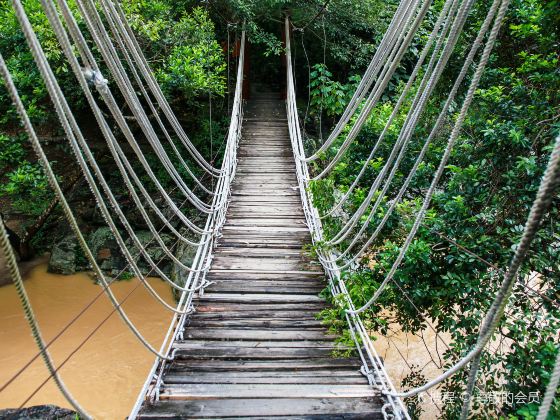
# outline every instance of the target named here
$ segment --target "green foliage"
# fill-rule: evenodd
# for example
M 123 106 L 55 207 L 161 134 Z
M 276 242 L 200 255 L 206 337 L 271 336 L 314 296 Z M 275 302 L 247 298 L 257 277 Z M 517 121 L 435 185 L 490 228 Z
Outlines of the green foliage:
M 444 238 L 451 238 L 500 269 L 507 267 L 523 231 L 523 227 L 547 162 L 553 140 L 560 132 L 560 78 L 557 48 L 557 1 L 517 0 L 510 7 L 506 22 L 450 160 L 425 219 L 394 279 L 398 286 L 391 284 L 375 305 L 363 314 L 370 331 L 383 334 L 387 327 L 377 320 L 381 310 L 392 315 L 404 331 L 417 333 L 426 328 L 428 318 L 438 331 L 451 336 L 450 348 L 442 355 L 447 367 L 456 361 L 474 345 L 480 323 L 495 294 L 502 274 Z M 558 331 L 560 327 L 560 311 L 557 306 L 560 271 L 560 248 L 556 237 L 560 227 L 560 198 L 557 192 L 520 274 L 522 279 L 540 273 L 531 283 L 544 297 L 518 285 L 496 338 L 508 344 L 496 353 L 485 352 L 479 376 L 482 392 L 539 393 L 541 400 L 558 350 Z M 444 149 L 457 107 L 455 103 L 450 117 L 430 147 L 403 201 L 398 206 L 377 238 L 363 256 L 360 267 L 344 274 L 346 285 L 356 307 L 364 304 L 377 289 L 391 267 L 410 228 Z M 350 149 L 328 177 L 310 184 L 316 207 L 324 214 L 349 187 L 383 129 L 404 85 L 403 73 L 398 72 Z M 451 63 L 424 113 L 393 182 L 364 236 L 371 234 L 404 180 L 432 125 L 457 71 Z M 381 143 L 373 161 L 340 213 L 322 221 L 327 238 L 337 233 L 343 220 L 353 213 L 361 203 L 389 153 L 410 106 L 410 94 Z M 346 72 L 329 71 L 321 64 L 314 64 L 310 83 L 312 114 L 323 108 L 325 115 L 339 116 L 355 82 L 341 83 L 335 80 L 347 80 Z M 508 418 L 536 418 L 538 403 L 520 403 L 500 407 Z M 443 390 L 460 395 L 466 383 L 465 371 L 446 381 Z M 496 406 L 475 401 L 474 408 L 480 418 L 496 417 Z M 446 418 L 457 418 L 461 404 L 458 400 L 445 406 Z M 476 28 L 468 27 L 457 48 L 465 52 Z M 338 150 L 339 141 L 316 162 L 317 169 Z M 411 387 L 420 384 L 419 377 L 409 377 L 401 385 Z M 483 16 L 488 2 L 475 6 L 474 16 Z M 420 415 L 419 401 L 413 400 L 407 402 L 415 415 Z M 560 402 L 556 398 L 550 419 L 560 416 Z M 421 47 L 427 28 L 422 28 L 414 45 Z M 403 70 L 410 68 L 406 61 L 413 59 L 416 53 L 412 50 L 404 60 Z M 331 323 L 340 314 L 331 312 L 325 315 Z M 323 96 L 322 89 L 331 96 L 328 101 Z M 404 291 L 411 300 L 403 299 Z
M 0 134 L 0 169 L 10 166 L 24 159 L 27 153 L 23 145 L 24 138 L 17 136 L 9 136 Z
M 6 181 L 0 187 L 0 196 L 6 196 L 11 199 L 14 210 L 24 213 L 37 215 L 41 214 L 44 209 L 52 197 L 52 194 L 47 179 L 38 163 L 31 163 L 24 160 L 13 170 L 5 174 Z
M 190 13 L 185 13 L 181 18 L 178 23 L 172 26 L 172 31 L 168 36 L 173 45 L 169 52 L 164 65 L 158 73 L 158 78 L 167 90 L 180 90 L 187 98 L 197 95 L 209 93 L 222 96 L 225 92 L 225 73 L 226 65 L 221 48 L 215 39 L 214 25 L 203 8 L 197 7 Z
M 351 76 L 348 84 L 343 84 L 337 81 L 331 80 L 332 74 L 324 64 L 317 64 L 313 66 L 310 76 L 310 105 L 312 114 L 318 114 L 322 112 L 331 117 L 341 115 L 355 90 L 360 80 L 359 76 Z

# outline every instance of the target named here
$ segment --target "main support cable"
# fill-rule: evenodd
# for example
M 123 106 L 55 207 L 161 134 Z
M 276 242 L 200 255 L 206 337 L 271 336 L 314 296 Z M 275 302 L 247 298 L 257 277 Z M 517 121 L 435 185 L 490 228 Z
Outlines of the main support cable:
M 16 11 L 16 15 L 21 23 L 35 59 L 43 76 L 54 103 L 66 133 L 70 140 L 76 155 L 80 162 L 92 189 L 99 198 L 99 193 L 86 166 L 75 139 L 73 130 L 75 130 L 82 145 L 84 140 L 76 124 L 51 70 L 47 63 L 43 52 L 32 30 L 24 10 L 18 0 L 14 0 L 13 4 Z M 62 194 L 46 158 L 43 154 L 41 160 L 44 165 L 54 189 L 60 196 L 60 201 L 65 209 L 65 213 L 69 220 L 89 261 L 102 284 L 107 287 L 104 277 L 88 247 Z M 120 308 L 118 308 L 119 315 L 138 338 L 150 351 L 162 358 L 167 358 L 167 356 L 158 352 L 146 341 Z M 26 128 L 31 136 L 35 146 L 39 146 L 38 153 L 43 152 L 30 124 Z M 114 306 L 118 307 L 116 300 L 110 289 L 106 287 L 106 293 Z M 97 201 L 108 222 L 110 222 L 107 209 L 102 201 Z
M 387 51 L 388 46 L 396 41 L 396 37 L 401 35 L 407 17 L 410 17 L 410 13 L 413 9 L 412 5 L 417 3 L 413 0 L 403 0 L 400 3 L 380 43 L 352 97 L 335 127 L 323 145 L 309 157 L 305 157 L 305 152 L 297 155 L 298 160 L 309 162 L 316 160 L 329 148 L 343 131 L 359 107 L 374 81 L 384 55 Z
M 38 156 L 39 160 L 51 187 L 54 191 L 67 219 L 79 242 L 98 279 L 105 289 L 106 294 L 113 305 L 117 308 L 118 304 L 116 298 L 108 286 L 103 274 L 100 269 L 79 228 L 76 220 L 67 202 L 45 154 L 43 150 L 15 87 L 12 81 L 2 56 L 0 54 L 0 68 L 9 93 L 23 122 L 25 128 L 28 134 L 34 150 Z M 147 349 L 157 354 L 159 354 L 145 339 L 120 307 L 118 311 L 121 318 Z
M 415 221 L 404 242 L 394 263 L 383 281 L 370 300 L 356 311 L 355 314 L 359 314 L 369 308 L 379 297 L 395 274 L 405 256 L 412 241 L 416 234 L 430 204 L 433 195 L 446 166 L 452 151 L 454 145 L 457 140 L 480 79 L 487 63 L 489 56 L 494 44 L 503 17 L 499 14 L 502 10 L 500 4 L 500 0 L 494 0 L 489 13 L 500 8 L 486 44 L 481 58 L 472 79 L 467 93 L 443 154 L 430 186 L 426 194 L 421 207 L 416 216 Z
M 90 33 L 96 44 L 126 103 L 131 110 L 148 142 L 170 177 L 184 195 L 189 198 L 196 208 L 207 213 L 212 212 L 211 208 L 192 192 L 174 166 L 163 147 L 138 98 L 133 87 L 104 26 L 101 18 L 94 4 L 89 0 L 76 3 L 88 27 Z M 110 91 L 105 88 L 99 90 L 113 116 L 123 129 L 127 123 L 122 115 L 121 110 L 112 96 L 107 95 Z M 138 157 L 142 160 L 142 152 L 134 137 L 127 136 L 127 140 L 132 140 L 131 146 Z M 146 161 L 141 161 L 153 182 L 156 182 L 156 178 Z
M 380 144 L 384 139 L 387 133 L 392 125 L 411 89 L 415 80 L 434 42 L 442 24 L 445 18 L 449 16 L 451 6 L 452 2 L 446 0 L 431 33 L 407 82 L 384 127 L 360 171 L 348 189 L 336 204 L 328 211 L 320 216 L 322 220 L 335 214 L 348 199 L 356 187 L 369 166 Z
M 431 5 L 431 0 L 425 0 L 417 2 L 423 5 L 414 16 L 411 12 L 408 25 L 404 26 L 406 29 L 398 40 L 398 42 L 393 45 L 385 59 L 379 75 L 374 86 L 360 111 L 359 115 L 346 136 L 342 144 L 338 147 L 335 155 L 321 172 L 313 177 L 313 180 L 318 180 L 323 178 L 333 170 L 336 165 L 343 157 L 348 149 L 357 137 L 363 126 L 369 118 L 375 106 L 378 102 L 393 76 L 401 60 L 406 52 Z M 415 11 L 415 7 L 410 9 Z
M 49 19 L 57 30 L 55 31 L 58 38 L 77 78 L 89 102 L 115 161 L 122 160 L 134 182 L 141 192 L 146 202 L 164 223 L 168 223 L 164 215 L 159 209 L 145 188 L 129 162 L 108 125 L 103 114 L 98 107 L 89 90 L 88 84 L 82 81 L 83 71 L 73 55 L 73 51 L 65 31 L 59 21 L 56 9 L 52 3 L 43 1 L 43 5 Z M 152 171 L 145 157 L 142 153 L 133 135 L 118 106 L 112 106 L 113 114 L 125 137 L 152 181 L 163 197 L 165 202 L 186 226 L 190 230 L 198 234 L 206 233 L 178 210 L 173 200 Z M 101 74 L 93 56 L 64 0 L 60 0 L 62 10 L 66 25 L 85 64 L 95 74 Z M 115 104 L 115 100 L 107 86 L 98 86 L 98 90 L 107 104 Z M 129 178 L 127 173 L 118 166 L 125 181 Z M 135 194 L 133 189 L 129 189 L 131 194 Z M 175 228 L 169 227 L 176 234 Z M 192 246 L 196 244 L 189 242 Z
M 30 25 L 26 14 L 19 0 L 14 0 L 17 15 L 40 71 L 46 84 L 56 110 L 75 155 L 101 211 L 116 241 L 137 278 L 142 282 L 144 286 L 160 304 L 170 311 L 177 311 L 177 309 L 167 303 L 147 281 L 138 267 L 118 229 L 105 203 L 93 176 L 88 166 L 88 161 L 92 168 L 111 205 L 116 212 L 138 249 L 142 251 L 143 255 L 147 254 L 142 244 L 134 233 L 98 166 L 88 145 L 72 113 L 56 79 L 48 63 L 45 55 Z M 87 95 L 89 91 L 84 76 L 79 73 L 79 80 Z M 59 35 L 61 31 L 53 20 L 55 32 Z M 107 132 L 109 128 L 100 121 L 100 127 Z M 75 57 L 69 53 L 70 62 L 75 65 Z M 49 4 L 44 0 L 42 4 Z
M 126 184 L 132 196 L 135 203 L 140 211 L 150 230 L 166 254 L 177 264 L 183 269 L 188 271 L 192 268 L 185 265 L 174 256 L 159 236 L 145 211 L 141 202 L 130 183 L 129 179 L 122 165 L 122 161 L 129 165 L 120 148 L 108 129 L 105 121 L 91 94 L 88 89 L 87 84 L 82 78 L 81 85 L 95 113 L 102 130 L 109 141 L 108 144 Z M 62 26 L 59 20 L 52 16 L 52 11 L 50 8 L 47 13 L 56 33 L 64 47 L 64 50 L 78 78 L 82 76 L 77 62 L 72 54 L 70 45 L 67 38 L 64 35 Z M 117 212 L 121 220 L 129 232 L 136 246 L 142 250 L 142 255 L 155 270 L 157 274 L 163 278 L 178 290 L 182 290 L 182 288 L 174 284 L 153 262 L 134 233 L 120 209 L 116 206 Z M 138 179 L 135 177 L 136 184 L 142 188 L 142 186 Z M 115 147 L 118 148 L 119 154 L 118 158 L 115 152 Z M 145 198 L 149 197 L 146 191 Z

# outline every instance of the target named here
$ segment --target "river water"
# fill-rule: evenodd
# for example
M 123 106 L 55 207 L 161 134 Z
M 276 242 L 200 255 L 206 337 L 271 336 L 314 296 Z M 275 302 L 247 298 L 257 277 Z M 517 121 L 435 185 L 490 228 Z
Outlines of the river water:
M 123 419 L 129 414 L 154 360 L 154 356 L 140 344 L 123 323 L 117 314 L 113 313 L 108 320 L 92 337 L 65 365 L 60 371 L 62 378 L 77 400 L 97 419 Z M 46 273 L 46 264 L 41 264 L 27 272 L 25 285 L 46 342 L 53 337 L 100 292 L 101 288 L 86 274 L 63 276 Z M 0 287 L 0 387 L 5 383 L 36 354 L 37 350 L 24 317 L 15 289 L 12 285 Z M 137 287 L 138 280 L 118 281 L 111 287 L 119 301 L 133 291 L 123 306 L 128 315 L 154 347 L 159 348 L 171 319 L 171 314 L 156 301 L 143 286 Z M 68 355 L 111 311 L 112 307 L 104 294 L 50 348 L 55 364 L 60 364 Z M 42 361 L 40 357 L 0 394 L 0 408 L 18 408 L 27 398 L 49 375 Z M 53 404 L 69 407 L 51 380 L 25 405 Z M 169 302 L 173 301 L 169 285 L 158 279 L 149 279 L 157 292 Z

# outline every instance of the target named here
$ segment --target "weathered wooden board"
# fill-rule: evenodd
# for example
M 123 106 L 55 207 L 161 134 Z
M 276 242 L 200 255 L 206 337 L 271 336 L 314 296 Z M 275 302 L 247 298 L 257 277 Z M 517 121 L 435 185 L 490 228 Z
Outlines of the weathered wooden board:
M 297 416 L 302 416 L 306 419 L 336 419 L 340 420 L 369 419 L 375 420 L 384 418 L 381 412 L 382 403 L 379 398 L 365 397 L 367 398 L 343 398 L 303 399 L 299 398 L 265 399 L 260 398 L 205 400 L 193 401 L 188 403 L 173 401 L 163 401 L 156 405 L 147 407 L 138 418 L 160 418 L 171 419 L 188 418 L 192 419 L 199 418 L 230 418 L 241 417 L 246 419 L 252 416 L 262 419 L 263 415 L 268 416 Z
M 209 349 L 224 349 L 233 348 L 237 349 L 244 348 L 273 348 L 278 350 L 300 348 L 307 349 L 318 348 L 332 350 L 338 347 L 332 341 L 304 340 L 278 341 L 266 341 L 241 339 L 233 340 L 234 339 L 226 340 L 216 339 L 215 333 L 198 337 L 189 338 L 187 341 L 175 342 L 174 349 L 195 351 L 202 353 Z M 261 331 L 253 330 L 238 330 L 248 334 L 253 332 L 256 336 Z M 297 332 L 289 331 L 277 331 L 287 336 L 291 333 L 293 336 Z M 320 333 L 317 331 L 306 331 L 309 333 Z M 212 333 L 212 328 L 207 330 Z M 246 334 L 238 334 L 243 336 Z
M 305 342 L 314 341 L 334 340 L 337 337 L 322 331 L 290 331 L 269 329 L 253 330 L 226 328 L 207 328 L 199 330 L 192 329 L 185 332 L 185 338 L 190 339 L 180 345 L 189 345 L 191 339 L 226 340 L 234 340 L 257 341 L 263 342 L 266 341 L 291 341 L 288 343 L 283 343 L 288 347 L 297 345 L 305 347 Z M 291 342 L 298 340 L 300 344 Z M 333 341 L 327 341 L 331 346 Z M 260 343 L 266 346 L 268 343 Z
M 269 303 L 273 302 L 276 303 L 313 303 L 322 302 L 321 298 L 317 296 L 299 295 L 271 294 L 236 293 L 206 293 L 199 299 L 202 301 L 224 302 L 239 303 L 243 303 L 247 302 L 254 303 Z
M 301 375 L 291 374 L 287 375 L 275 373 L 273 376 L 269 373 L 235 372 L 231 373 L 227 372 L 215 373 L 199 373 L 196 375 L 172 374 L 167 374 L 164 379 L 165 383 L 170 384 L 210 384 L 214 383 L 227 384 L 363 384 L 363 377 L 359 372 L 353 373 L 346 373 L 343 375 L 337 375 L 336 372 L 330 371 L 322 375 L 314 374 L 307 372 L 297 372 Z
M 353 384 L 343 385 L 301 384 L 294 386 L 290 384 L 230 384 L 226 387 L 221 384 L 182 384 L 178 385 L 164 385 L 160 398 L 164 399 L 206 399 L 229 398 L 350 398 L 374 397 L 375 393 L 369 385 L 357 385 Z
M 217 372 L 227 371 L 260 372 L 270 372 L 268 371 L 283 372 L 304 371 L 308 372 L 312 371 L 320 372 L 325 370 L 334 371 L 353 369 L 359 369 L 360 361 L 358 358 L 335 358 L 328 356 L 324 358 L 302 359 L 295 360 L 289 359 L 269 361 L 255 360 L 231 360 L 209 359 L 201 361 L 184 359 L 173 363 L 170 368 L 170 371 Z

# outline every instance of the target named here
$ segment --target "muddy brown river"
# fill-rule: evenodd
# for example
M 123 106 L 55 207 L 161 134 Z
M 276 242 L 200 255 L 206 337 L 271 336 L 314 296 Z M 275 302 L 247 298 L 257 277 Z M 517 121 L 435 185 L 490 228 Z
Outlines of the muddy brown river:
M 154 356 L 140 344 L 123 323 L 117 314 L 113 313 L 109 319 L 81 349 L 60 370 L 62 378 L 77 400 L 97 419 L 123 419 L 127 416 L 154 361 Z M 99 293 L 100 289 L 87 274 L 64 276 L 46 273 L 46 264 L 40 264 L 26 274 L 25 285 L 43 333 L 44 338 L 47 342 L 54 336 L 88 303 Z M 24 317 L 15 289 L 12 285 L 0 287 L 0 387 L 36 354 L 37 350 Z M 123 306 L 129 316 L 155 348 L 159 348 L 171 319 L 171 313 L 154 300 L 144 286 L 136 288 Z M 90 309 L 53 344 L 50 350 L 56 365 L 63 361 L 68 355 L 111 311 L 112 307 L 104 294 Z M 0 394 L 0 408 L 18 408 L 27 398 L 49 375 L 40 357 L 26 371 Z M 69 407 L 51 380 L 25 405 L 52 404 Z M 139 283 L 135 280 L 116 282 L 111 288 L 120 301 Z M 158 279 L 150 279 L 150 283 L 168 302 L 172 302 L 171 291 L 167 284 Z
M 141 345 L 125 326 L 117 314 L 113 313 L 109 319 L 60 371 L 62 378 L 78 401 L 97 419 L 122 420 L 129 414 L 155 358 Z M 64 276 L 47 273 L 44 262 L 27 271 L 25 285 L 46 341 L 53 337 L 99 293 L 100 289 L 87 274 Z M 26 322 L 14 286 L 0 286 L 0 387 L 36 354 L 37 350 Z M 441 371 L 429 363 L 432 358 L 437 359 L 435 336 L 429 330 L 424 333 L 425 345 L 418 336 L 408 335 L 395 328 L 395 332 L 377 339 L 374 345 L 384 360 L 388 372 L 398 389 L 403 377 L 411 371 L 400 355 L 416 366 L 425 366 L 423 373 L 430 379 Z M 157 303 L 143 286 L 136 287 L 139 281 L 133 280 L 116 282 L 112 288 L 119 301 L 135 289 L 123 306 L 129 316 L 152 345 L 159 348 L 171 319 L 171 313 Z M 112 307 L 104 295 L 51 346 L 51 353 L 57 366 L 111 311 Z M 0 394 L 0 408 L 18 408 L 27 398 L 49 375 L 42 361 L 39 357 L 29 368 Z M 70 408 L 51 380 L 25 405 L 53 404 Z M 150 283 L 170 304 L 173 300 L 169 286 L 159 279 L 150 279 Z M 429 401 L 424 401 L 422 418 L 431 419 L 439 416 L 438 409 Z

